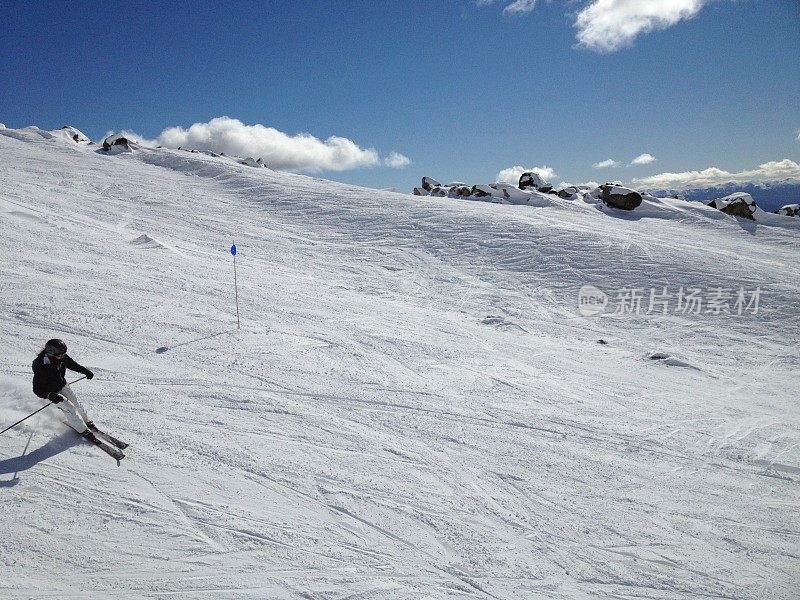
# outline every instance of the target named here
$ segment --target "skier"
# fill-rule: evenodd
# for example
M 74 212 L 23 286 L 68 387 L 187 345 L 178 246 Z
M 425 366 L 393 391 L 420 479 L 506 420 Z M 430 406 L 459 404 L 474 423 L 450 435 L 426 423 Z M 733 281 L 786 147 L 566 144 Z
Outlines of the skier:
M 61 339 L 50 339 L 32 363 L 33 377 L 33 391 L 38 397 L 49 400 L 61 410 L 66 418 L 67 424 L 77 432 L 93 441 L 95 426 L 88 416 L 85 409 L 67 383 L 65 377 L 66 369 L 82 373 L 89 379 L 93 378 L 93 372 L 77 363 L 67 355 L 67 346 Z

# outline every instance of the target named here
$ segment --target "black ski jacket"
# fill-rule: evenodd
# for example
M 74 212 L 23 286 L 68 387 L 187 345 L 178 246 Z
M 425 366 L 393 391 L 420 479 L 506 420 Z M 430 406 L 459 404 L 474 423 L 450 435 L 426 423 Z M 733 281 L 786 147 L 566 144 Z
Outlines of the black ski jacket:
M 33 391 L 38 397 L 46 399 L 50 393 L 59 392 L 66 384 L 65 373 L 67 369 L 81 373 L 85 375 L 89 375 L 89 370 L 77 363 L 67 355 L 61 360 L 57 360 L 52 357 L 47 357 L 49 364 L 45 363 L 45 353 L 41 353 L 32 363 L 33 377 Z

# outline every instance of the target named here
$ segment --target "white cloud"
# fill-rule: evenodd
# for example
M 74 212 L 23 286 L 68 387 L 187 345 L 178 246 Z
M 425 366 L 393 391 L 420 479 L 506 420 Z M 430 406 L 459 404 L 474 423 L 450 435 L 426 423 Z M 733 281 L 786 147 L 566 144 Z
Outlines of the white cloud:
M 800 142 L 800 129 L 798 129 L 796 133 L 797 134 L 795 140 L 795 141 Z
M 156 140 L 141 140 L 146 144 L 175 148 L 179 147 L 225 153 L 232 156 L 261 158 L 266 166 L 278 170 L 301 172 L 340 171 L 362 167 L 384 165 L 395 168 L 406 166 L 411 160 L 395 151 L 383 160 L 374 148 L 363 149 L 350 139 L 334 136 L 321 140 L 307 133 L 289 135 L 273 128 L 258 124 L 247 125 L 236 119 L 218 116 L 207 123 L 195 123 L 187 129 L 180 127 L 171 127 L 163 130 Z M 132 138 L 142 138 L 131 133 Z
M 651 155 L 647 153 L 643 153 L 632 160 L 629 166 L 636 165 L 647 165 L 652 163 L 656 161 L 657 159 Z
M 584 186 L 592 189 L 596 188 L 601 184 L 598 182 L 590 180 L 581 184 L 578 184 L 569 182 L 561 181 L 559 185 L 560 188 L 564 188 L 572 186 Z
M 633 179 L 633 183 L 643 188 L 674 189 L 712 187 L 716 185 L 731 183 L 762 183 L 788 180 L 795 180 L 800 183 L 800 164 L 788 159 L 773 161 L 762 164 L 756 168 L 733 173 L 714 167 L 708 168 L 701 171 L 691 171 L 676 173 L 663 173 L 647 177 Z
M 576 36 L 580 45 L 596 52 L 611 53 L 625 47 L 632 46 L 635 40 L 641 35 L 671 27 L 682 21 L 694 18 L 703 7 L 715 0 L 584 0 L 584 5 L 575 16 L 574 26 L 577 30 Z M 538 0 L 504 0 L 503 13 L 508 14 L 527 14 L 533 11 Z M 499 0 L 474 0 L 475 5 L 482 7 L 496 4 Z M 570 0 L 573 4 L 578 0 Z
M 503 10 L 504 14 L 526 14 L 532 12 L 536 6 L 537 0 L 514 0 L 513 2 L 507 3 Z M 488 6 L 496 3 L 497 0 L 475 0 L 475 4 L 480 7 Z
M 693 18 L 711 0 L 595 0 L 578 12 L 574 26 L 578 29 L 577 38 L 582 46 L 594 51 L 609 53 L 631 45 L 639 35 L 670 27 L 681 21 Z
M 506 14 L 526 14 L 532 12 L 536 5 L 537 0 L 516 0 L 508 5 L 502 10 Z
M 514 166 L 500 171 L 496 177 L 496 181 L 508 183 L 515 185 L 519 183 L 520 176 L 525 172 L 534 172 L 539 174 L 544 179 L 548 181 L 553 179 L 556 175 L 555 170 L 547 166 L 527 168 L 520 166 Z
M 387 166 L 393 168 L 403 168 L 411 164 L 412 161 L 407 157 L 402 154 L 396 152 L 392 152 L 388 157 L 384 159 L 383 163 Z
M 612 159 L 608 159 L 594 164 L 591 166 L 595 169 L 614 168 L 620 166 L 619 162 Z

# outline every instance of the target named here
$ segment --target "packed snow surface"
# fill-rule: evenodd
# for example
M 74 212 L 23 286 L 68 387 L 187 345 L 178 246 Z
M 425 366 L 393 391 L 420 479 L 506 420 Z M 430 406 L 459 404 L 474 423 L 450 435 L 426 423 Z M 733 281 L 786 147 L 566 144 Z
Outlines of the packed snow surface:
M 697 203 L 649 198 L 633 213 L 552 197 L 541 206 L 517 206 L 402 195 L 249 167 L 226 157 L 146 147 L 110 157 L 91 145 L 29 129 L 0 129 L 0 221 L 2 241 L 0 429 L 43 406 L 30 390 L 30 363 L 47 338 L 63 337 L 73 358 L 93 370 L 96 378 L 73 385 L 98 425 L 132 444 L 120 465 L 65 427 L 53 406 L 0 436 L 0 598 L 253 598 L 360 599 L 438 598 L 795 599 L 800 589 L 800 358 L 799 221 L 785 217 L 749 223 Z M 235 241 L 241 326 L 237 329 L 230 245 Z M 609 305 L 593 317 L 578 309 L 581 289 L 594 293 L 591 307 Z M 691 290 L 700 290 L 701 310 L 678 310 Z

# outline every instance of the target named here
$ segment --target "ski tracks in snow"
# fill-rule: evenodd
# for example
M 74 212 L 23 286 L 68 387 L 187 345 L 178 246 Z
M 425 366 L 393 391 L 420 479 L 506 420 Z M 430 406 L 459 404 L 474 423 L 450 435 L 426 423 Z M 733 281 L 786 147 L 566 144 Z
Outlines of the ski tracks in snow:
M 354 599 L 575 597 L 793 599 L 796 583 L 800 428 L 794 399 L 800 392 L 792 370 L 797 364 L 796 240 L 789 229 L 763 227 L 745 236 L 733 221 L 681 203 L 682 217 L 672 218 L 667 206 L 649 206 L 639 220 L 618 219 L 591 206 L 566 202 L 535 208 L 407 197 L 238 165 L 228 160 L 166 149 L 108 158 L 24 132 L 0 137 L 0 222 L 17 262 L 3 265 L 2 344 L 9 377 L 27 380 L 35 345 L 54 335 L 63 336 L 98 376 L 78 390 L 97 420 L 133 445 L 120 470 L 89 446 L 48 447 L 49 429 L 22 429 L 0 439 L 0 449 L 13 460 L 30 441 L 31 467 L 19 471 L 14 486 L 0 487 L 10 534 L 0 542 L 0 596 L 20 597 L 104 595 L 245 598 L 281 597 Z M 623 287 L 756 287 L 770 290 L 758 316 L 614 315 L 589 320 L 576 314 L 577 291 L 589 282 L 610 293 Z M 235 329 L 229 244 L 237 242 L 242 329 Z M 644 359 L 661 351 L 695 370 Z M 46 242 L 57 232 L 60 252 Z

